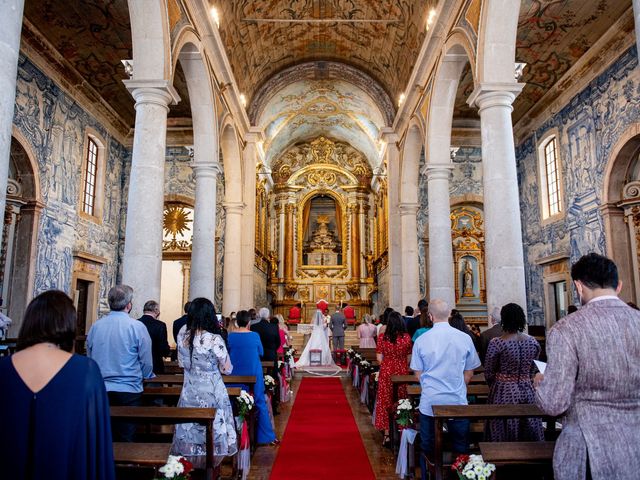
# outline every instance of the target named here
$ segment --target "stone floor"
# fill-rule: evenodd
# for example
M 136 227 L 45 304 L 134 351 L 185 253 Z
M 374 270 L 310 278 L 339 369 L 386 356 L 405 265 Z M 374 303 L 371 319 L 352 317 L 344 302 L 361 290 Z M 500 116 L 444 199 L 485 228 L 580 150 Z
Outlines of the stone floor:
M 357 392 L 352 386 L 347 375 L 343 372 L 341 379 L 345 393 L 358 427 L 372 467 L 377 479 L 386 480 L 399 479 L 395 472 L 395 459 L 391 451 L 382 447 L 382 434 L 373 427 L 369 411 L 360 401 Z M 252 460 L 251 470 L 249 476 L 249 480 L 264 480 L 268 479 L 278 451 L 277 447 L 264 446 L 258 448 Z M 298 373 L 293 383 L 293 401 L 281 405 L 279 415 L 275 417 L 277 437 L 282 439 L 299 386 L 302 374 Z

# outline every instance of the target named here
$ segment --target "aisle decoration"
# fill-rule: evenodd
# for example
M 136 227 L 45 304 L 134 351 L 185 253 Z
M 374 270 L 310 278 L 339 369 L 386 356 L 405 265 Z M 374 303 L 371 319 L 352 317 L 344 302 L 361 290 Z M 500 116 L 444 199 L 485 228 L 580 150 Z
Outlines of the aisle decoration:
M 414 425 L 415 421 L 416 409 L 410 399 L 406 398 L 398 401 L 396 409 L 396 422 L 399 427 L 406 428 Z
M 162 477 L 157 477 L 153 480 L 164 480 L 168 479 L 177 480 L 189 480 L 191 477 L 190 473 L 193 469 L 193 465 L 185 458 L 181 456 L 176 456 L 170 455 L 168 458 L 167 463 L 158 470 L 162 475 Z
M 481 455 L 459 455 L 450 468 L 457 473 L 459 480 L 489 480 L 492 474 L 495 470 L 495 465 L 490 463 L 485 463 Z
M 402 432 L 396 465 L 396 474 L 398 474 L 402 479 L 411 474 L 415 463 L 415 455 L 414 444 L 418 431 L 412 428 L 404 428 Z
M 246 417 L 254 407 L 255 401 L 252 395 L 243 389 L 237 399 L 238 415 L 236 419 L 236 425 L 238 426 L 240 442 L 238 457 L 238 467 L 242 472 L 242 476 L 243 480 L 247 478 L 250 468 L 250 439 Z
M 269 396 L 273 396 L 274 392 L 275 392 L 276 384 L 275 379 L 270 375 L 265 375 L 264 378 L 264 383 L 265 391 Z
M 291 399 L 292 391 L 290 385 L 290 379 L 287 375 L 287 364 L 283 361 L 278 361 L 278 379 L 280 386 L 280 402 L 283 403 L 287 402 Z

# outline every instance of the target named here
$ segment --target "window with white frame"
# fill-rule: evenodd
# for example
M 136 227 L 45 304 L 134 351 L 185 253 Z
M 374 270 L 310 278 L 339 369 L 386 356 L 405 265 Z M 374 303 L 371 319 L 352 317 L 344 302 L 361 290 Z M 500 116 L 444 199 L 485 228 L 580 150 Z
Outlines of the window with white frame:
M 561 176 L 557 137 L 553 135 L 544 140 L 539 147 L 540 180 L 541 188 L 540 190 L 542 203 L 542 217 L 545 219 L 562 214 L 562 201 Z
M 87 146 L 85 154 L 85 161 L 82 204 L 82 210 L 85 214 L 95 216 L 97 178 L 98 162 L 98 145 L 94 139 L 88 136 Z

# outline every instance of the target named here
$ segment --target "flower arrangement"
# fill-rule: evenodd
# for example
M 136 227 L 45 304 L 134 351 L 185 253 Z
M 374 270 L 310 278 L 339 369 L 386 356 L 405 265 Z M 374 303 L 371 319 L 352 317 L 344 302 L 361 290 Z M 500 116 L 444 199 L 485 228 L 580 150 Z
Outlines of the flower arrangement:
M 364 375 L 368 375 L 374 372 L 374 366 L 368 361 L 363 359 L 359 364 L 360 368 L 360 372 Z
M 264 378 L 264 382 L 265 390 L 269 392 L 273 392 L 274 391 L 276 386 L 276 382 L 274 378 L 273 377 L 269 375 L 265 375 Z
M 246 391 L 242 390 L 239 397 L 237 398 L 238 408 L 238 416 L 242 419 L 253 409 L 254 405 L 254 400 L 253 396 Z
M 279 360 L 277 364 L 277 367 L 279 371 L 283 369 L 285 365 L 285 363 L 284 362 Z
M 414 414 L 415 408 L 410 399 L 406 398 L 400 400 L 396 408 L 396 421 L 399 426 L 406 427 L 413 425 L 414 421 Z
M 495 465 L 490 463 L 485 463 L 481 455 L 459 455 L 450 468 L 457 473 L 459 480 L 488 480 L 495 470 Z
M 375 382 L 378 382 L 379 372 L 380 371 L 377 371 L 373 373 L 372 376 Z
M 352 349 L 354 348 L 349 348 L 346 353 L 347 353 L 347 356 L 351 359 L 353 359 L 356 352 Z
M 156 480 L 163 480 L 167 479 L 180 480 L 188 480 L 191 478 L 190 473 L 193 469 L 193 465 L 183 457 L 170 455 L 168 458 L 167 463 L 158 470 L 163 476 L 155 479 Z
M 286 347 L 284 350 L 284 354 L 285 362 L 292 364 L 295 360 L 294 357 L 297 352 L 295 348 L 291 347 Z

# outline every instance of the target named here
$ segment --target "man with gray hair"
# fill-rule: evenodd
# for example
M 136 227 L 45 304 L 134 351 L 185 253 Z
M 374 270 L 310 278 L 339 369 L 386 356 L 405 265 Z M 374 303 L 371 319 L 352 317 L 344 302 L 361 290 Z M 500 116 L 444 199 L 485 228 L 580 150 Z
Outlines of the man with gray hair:
M 470 336 L 450 326 L 448 320 L 451 307 L 442 299 L 433 299 L 428 306 L 428 314 L 433 323 L 433 328 L 419 337 L 414 344 L 412 354 L 410 367 L 420 381 L 422 389 L 419 406 L 420 416 L 420 430 L 422 451 L 432 460 L 434 444 L 434 423 L 432 405 L 467 405 L 466 386 L 471 379 L 474 369 L 481 365 Z M 446 420 L 449 433 L 451 437 L 454 454 L 467 453 L 469 448 L 469 420 L 464 419 Z M 422 455 L 421 462 L 422 478 L 426 479 L 426 463 Z
M 160 313 L 160 306 L 158 302 L 154 300 L 149 300 L 144 304 L 143 311 L 143 316 L 138 319 L 146 326 L 152 343 L 153 372 L 157 375 L 165 374 L 163 357 L 169 356 L 170 352 L 170 347 L 168 343 L 167 332 L 167 325 L 162 321 L 158 320 Z
M 479 341 L 479 357 L 483 365 L 488 348 L 489 342 L 494 338 L 501 336 L 503 332 L 501 325 L 501 321 L 500 308 L 494 307 L 488 316 L 488 326 L 491 327 L 481 333 Z
M 110 406 L 139 406 L 142 402 L 143 379 L 153 377 L 152 348 L 151 339 L 145 325 L 129 316 L 132 307 L 133 289 L 126 285 L 116 285 L 108 292 L 108 301 L 111 311 L 92 326 L 87 337 L 87 355 L 97 362 L 106 385 Z M 135 430 L 135 424 L 112 422 L 113 441 L 133 441 Z

